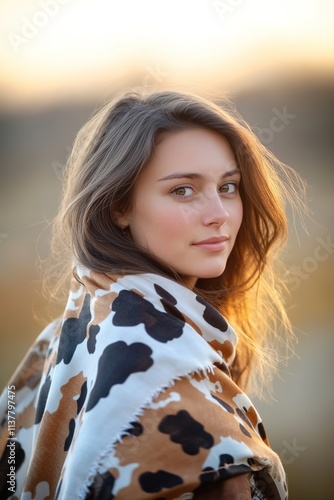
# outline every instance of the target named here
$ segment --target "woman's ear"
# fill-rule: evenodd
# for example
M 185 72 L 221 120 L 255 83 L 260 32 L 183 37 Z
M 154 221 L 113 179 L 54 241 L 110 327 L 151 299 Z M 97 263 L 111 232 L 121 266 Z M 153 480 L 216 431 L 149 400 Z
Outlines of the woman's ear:
M 127 210 L 125 213 L 123 209 L 122 211 L 121 206 L 115 205 L 111 208 L 111 214 L 112 218 L 118 226 L 122 229 L 123 229 L 129 226 L 130 219 L 130 215 Z

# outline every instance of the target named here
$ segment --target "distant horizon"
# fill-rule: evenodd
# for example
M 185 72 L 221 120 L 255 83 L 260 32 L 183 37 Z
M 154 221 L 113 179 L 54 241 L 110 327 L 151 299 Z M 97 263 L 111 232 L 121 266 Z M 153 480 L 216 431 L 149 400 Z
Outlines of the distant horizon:
M 299 86 L 306 88 L 317 86 L 327 86 L 334 89 L 334 68 L 323 68 L 317 71 L 312 68 L 305 68 L 295 73 L 286 71 L 284 72 L 278 67 L 269 72 L 251 74 L 245 83 L 245 75 L 241 79 L 236 78 L 234 83 L 222 75 L 214 75 L 207 77 L 205 82 L 198 80 L 188 81 L 169 74 L 169 78 L 159 83 L 154 81 L 154 74 L 159 75 L 159 67 L 147 66 L 144 76 L 135 69 L 123 76 L 119 73 L 117 78 L 110 78 L 106 75 L 92 88 L 81 88 L 79 92 L 75 85 L 62 89 L 54 89 L 47 87 L 43 89 L 36 87 L 25 93 L 17 90 L 12 87 L 9 89 L 0 81 L 0 111 L 15 111 L 47 108 L 55 106 L 67 105 L 70 100 L 79 105 L 91 102 L 98 103 L 125 89 L 138 88 L 145 88 L 155 90 L 167 88 L 198 93 L 214 100 L 224 95 L 231 96 L 251 92 L 263 88 L 278 88 L 287 89 Z M 152 84 L 143 85 L 144 78 Z

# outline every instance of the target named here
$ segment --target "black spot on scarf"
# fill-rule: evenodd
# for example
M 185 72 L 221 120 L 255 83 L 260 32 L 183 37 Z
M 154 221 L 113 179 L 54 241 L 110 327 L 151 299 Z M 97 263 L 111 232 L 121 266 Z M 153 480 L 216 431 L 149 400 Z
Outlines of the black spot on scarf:
M 154 287 L 156 291 L 161 298 L 161 302 L 164 308 L 167 313 L 178 318 L 183 322 L 184 322 L 184 317 L 180 311 L 175 307 L 177 303 L 176 299 L 168 292 L 160 286 L 156 284 L 155 283 Z
M 122 290 L 112 304 L 112 310 L 116 313 L 113 317 L 113 324 L 116 326 L 130 327 L 143 324 L 147 333 L 154 339 L 159 342 L 165 343 L 181 336 L 185 322 L 181 318 L 179 313 L 178 317 L 157 310 L 152 304 L 135 293 L 126 290 Z
M 224 317 L 214 308 L 203 299 L 199 296 L 197 296 L 196 299 L 199 303 L 205 306 L 205 309 L 203 315 L 204 320 L 209 324 L 214 327 L 222 331 L 222 332 L 226 332 L 228 328 L 228 324 Z
M 175 443 L 180 444 L 183 450 L 186 454 L 193 455 L 199 454 L 200 448 L 208 449 L 212 447 L 214 442 L 213 436 L 209 433 L 205 431 L 204 426 L 193 418 L 187 410 L 180 410 L 177 414 L 165 416 L 161 421 L 158 428 L 160 432 L 170 435 L 170 440 Z
M 78 345 L 82 343 L 86 338 L 87 326 L 91 320 L 90 305 L 90 295 L 86 294 L 80 313 L 78 318 L 67 318 L 64 322 L 61 333 L 58 350 L 57 360 L 57 364 L 62 361 L 66 364 L 70 363 Z M 100 327 L 96 325 L 90 325 L 88 347 L 90 353 L 95 351 L 96 336 L 100 329 Z
M 44 412 L 48 395 L 50 390 L 51 384 L 51 378 L 48 374 L 42 386 L 40 391 L 36 410 L 35 423 L 35 424 L 39 424 L 41 422 Z
M 145 492 L 150 493 L 156 493 L 160 491 L 165 488 L 171 488 L 178 485 L 182 484 L 183 482 L 182 478 L 179 476 L 163 470 L 159 470 L 156 472 L 145 472 L 140 475 L 139 480 L 141 487 Z
M 118 341 L 107 346 L 104 350 L 98 362 L 98 370 L 95 382 L 87 404 L 86 413 L 96 406 L 101 398 L 107 397 L 112 387 L 118 384 L 123 384 L 131 374 L 138 372 L 146 372 L 153 364 L 153 360 L 151 357 L 152 351 L 150 347 L 142 343 L 135 343 L 128 345 L 122 341 Z
M 199 477 L 201 483 L 210 483 L 214 481 L 227 479 L 231 477 L 250 472 L 252 470 L 249 466 L 242 464 L 238 465 L 234 465 L 234 458 L 229 454 L 221 454 L 219 457 L 219 466 L 215 469 L 211 467 L 207 467 L 203 469 L 202 473 Z

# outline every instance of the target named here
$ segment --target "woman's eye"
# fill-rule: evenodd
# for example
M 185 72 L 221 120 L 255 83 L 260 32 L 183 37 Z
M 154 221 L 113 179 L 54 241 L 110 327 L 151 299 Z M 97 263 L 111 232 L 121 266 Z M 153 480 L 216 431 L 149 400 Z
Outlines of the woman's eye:
M 173 188 L 172 194 L 178 197 L 185 198 L 186 198 L 192 195 L 193 193 L 193 189 L 190 187 L 185 186 L 181 186 L 174 189 Z
M 236 192 L 238 188 L 237 184 L 233 182 L 228 182 L 230 183 L 226 183 L 220 187 L 220 192 L 228 194 L 232 194 Z

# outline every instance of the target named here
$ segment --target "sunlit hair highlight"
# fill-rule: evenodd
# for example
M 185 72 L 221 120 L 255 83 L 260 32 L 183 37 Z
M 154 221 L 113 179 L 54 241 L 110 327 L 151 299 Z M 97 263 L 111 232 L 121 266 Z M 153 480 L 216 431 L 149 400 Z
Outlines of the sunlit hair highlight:
M 293 335 L 284 307 L 284 285 L 277 271 L 277 256 L 287 239 L 288 231 L 286 212 L 286 203 L 298 210 L 302 208 L 303 183 L 294 171 L 280 162 L 263 146 L 249 127 L 226 103 L 215 104 L 192 94 L 167 91 L 153 92 L 131 91 L 118 96 L 100 110 L 82 129 L 77 136 L 66 170 L 61 205 L 53 227 L 53 255 L 60 262 L 62 277 L 68 276 L 73 267 L 73 259 L 96 271 L 111 274 L 157 273 L 182 282 L 182 276 L 167 268 L 142 249 L 138 248 L 128 232 L 119 227 L 116 216 L 130 208 L 136 179 L 151 157 L 156 146 L 164 133 L 200 127 L 218 132 L 228 140 L 241 173 L 240 193 L 243 204 L 243 220 L 233 249 L 229 257 L 224 273 L 219 278 L 198 280 L 195 291 L 225 315 L 239 334 L 238 354 L 231 370 L 233 378 L 243 389 L 247 387 L 260 394 L 263 386 L 270 386 L 272 375 L 276 370 L 282 346 L 289 349 Z M 68 264 L 68 272 L 64 273 L 65 260 Z

